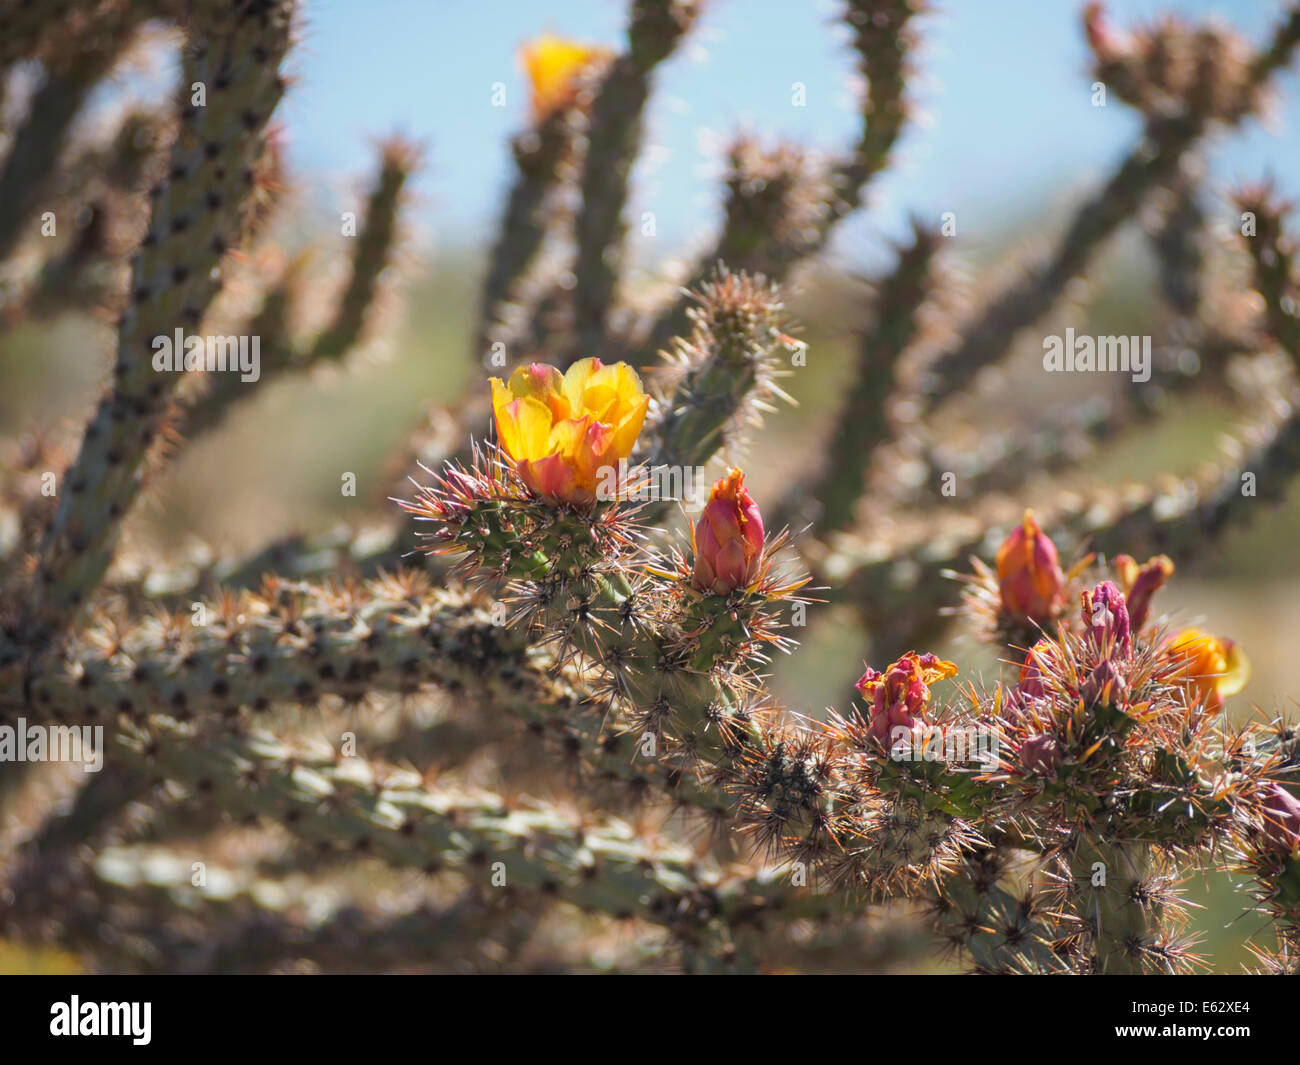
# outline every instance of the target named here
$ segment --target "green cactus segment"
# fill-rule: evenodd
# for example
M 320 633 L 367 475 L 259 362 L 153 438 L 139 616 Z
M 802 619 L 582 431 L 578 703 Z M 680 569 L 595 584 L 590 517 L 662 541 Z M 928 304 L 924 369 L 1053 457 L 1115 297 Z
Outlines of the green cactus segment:
M 1093 972 L 1104 975 L 1126 974 L 1134 975 L 1161 970 L 1157 960 L 1161 950 L 1157 908 L 1144 898 L 1142 887 L 1147 861 L 1145 845 L 1103 843 L 1083 834 L 1074 850 L 1071 860 L 1072 887 L 1067 893 L 1091 951 L 1090 962 Z
M 965 856 L 961 873 L 946 880 L 929 906 L 937 936 L 977 973 L 1008 975 L 1064 974 L 1071 971 L 1068 960 L 1058 952 L 1056 930 L 1050 920 L 1045 895 L 1030 882 L 1014 891 L 1008 872 L 1008 856 L 1005 851 L 991 848 L 977 850 Z
M 356 238 L 356 245 L 352 259 L 352 274 L 339 302 L 334 318 L 314 343 L 306 361 L 337 360 L 362 342 L 372 306 L 376 303 L 384 270 L 390 265 L 399 237 L 398 222 L 404 187 L 416 166 L 417 152 L 401 139 L 394 139 L 383 146 L 379 172 L 368 198 L 362 227 Z
M 293 368 L 298 362 L 298 354 L 288 333 L 288 317 L 292 312 L 297 281 L 295 265 L 290 265 L 266 297 L 260 310 L 246 325 L 247 335 L 259 337 L 261 364 L 259 381 L 266 381 Z M 192 440 L 220 426 L 241 400 L 255 394 L 236 374 L 205 374 L 200 394 L 184 397 L 182 428 L 187 437 Z
M 1283 220 L 1288 206 L 1279 201 L 1271 186 L 1256 186 L 1240 191 L 1236 198 L 1242 211 L 1253 216 L 1254 234 L 1243 238 L 1243 244 L 1251 255 L 1256 289 L 1264 299 L 1266 319 L 1269 330 L 1300 371 L 1300 311 L 1297 307 L 1297 295 L 1300 291 L 1300 277 L 1297 273 L 1298 261 L 1294 238 L 1284 231 Z
M 36 209 L 41 209 L 42 198 L 47 192 L 70 127 L 90 93 L 121 56 L 132 34 L 144 18 L 137 15 L 119 20 L 105 32 L 97 47 L 69 69 L 53 71 L 33 98 L 28 118 L 19 130 L 10 149 L 0 166 L 0 261 L 9 257 Z M 74 223 L 74 216 L 55 219 L 59 225 L 70 229 Z
M 692 774 L 682 774 L 659 758 L 640 757 L 633 738 L 610 731 L 604 701 L 557 671 L 545 653 L 530 648 L 524 634 L 498 623 L 505 617 L 487 600 L 455 590 L 403 594 L 403 585 L 380 579 L 349 595 L 321 586 L 285 583 L 271 599 L 253 596 L 205 602 L 181 609 L 171 625 L 148 623 L 116 636 L 109 654 L 99 632 L 71 651 L 64 663 L 32 674 L 24 710 L 17 692 L 0 695 L 0 718 L 111 723 L 123 714 L 130 718 L 161 711 L 183 720 L 236 719 L 241 713 L 334 697 L 350 702 L 381 693 L 408 694 L 426 685 L 467 692 L 518 719 L 537 740 L 565 757 L 579 777 L 624 788 L 631 797 L 663 796 L 715 818 L 726 816 L 727 796 Z
M 809 489 L 798 489 L 781 505 L 774 525 L 799 527 L 812 521 L 824 536 L 838 532 L 852 524 L 855 506 L 864 493 L 869 464 L 878 447 L 889 439 L 891 428 L 889 404 L 898 394 L 898 364 L 919 330 L 919 311 L 933 290 L 933 260 L 938 248 L 939 236 L 916 225 L 910 244 L 900 251 L 893 273 L 880 285 L 873 325 L 859 340 L 856 373 L 848 397 L 834 425 L 821 471 Z
M 304 295 L 305 256 L 299 256 L 287 266 L 278 282 L 270 289 L 259 312 L 240 329 L 260 338 L 261 374 L 259 381 L 265 382 L 286 372 L 304 370 L 324 361 L 339 360 L 364 343 L 378 313 L 385 287 L 383 276 L 393 260 L 399 240 L 399 219 L 405 185 L 417 163 L 416 149 L 398 138 L 382 145 L 379 172 L 368 197 L 361 228 L 353 241 L 351 277 L 340 296 L 332 319 L 310 345 L 297 340 L 291 333 L 291 319 Z M 255 394 L 236 374 L 207 374 L 202 393 L 186 402 L 183 429 L 192 438 L 219 426 L 238 402 Z
M 196 886 L 191 862 L 155 848 L 113 848 L 95 860 L 97 906 L 77 914 L 66 930 L 62 941 L 92 953 L 103 971 L 137 970 L 145 973 L 236 974 L 300 970 L 303 964 L 355 973 L 422 968 L 443 957 L 494 969 L 484 944 L 497 943 L 516 925 L 530 923 L 534 908 L 516 896 L 501 906 L 471 892 L 445 905 L 417 904 L 393 912 L 356 904 L 345 897 L 320 898 L 323 893 L 292 881 L 262 876 L 245 869 L 205 861 L 205 883 Z M 115 916 L 114 935 L 105 935 L 104 913 Z
M 512 148 L 517 174 L 509 194 L 499 237 L 491 254 L 481 297 L 478 334 L 474 355 L 481 360 L 489 356 L 489 345 L 499 340 L 509 346 L 510 332 L 505 327 L 510 302 L 522 299 L 521 287 L 541 249 L 557 212 L 546 209 L 551 191 L 559 182 L 575 140 L 574 117 L 567 109 L 558 109 L 513 141 Z
M 351 594 L 320 586 L 282 585 L 270 599 L 252 596 L 207 603 L 162 623 L 145 623 L 117 638 L 108 649 L 93 637 L 71 651 L 66 662 L 34 673 L 29 679 L 29 717 L 110 721 L 119 713 L 135 717 L 163 709 L 180 718 L 235 716 L 242 707 L 262 712 L 277 704 L 311 702 L 327 694 L 357 701 L 371 692 L 413 692 L 425 683 L 476 687 L 507 702 L 538 698 L 542 691 L 529 684 L 528 660 L 519 636 L 494 623 L 488 603 L 456 592 L 431 593 L 410 601 L 398 587 L 381 581 Z
M 652 734 L 660 756 L 679 770 L 690 769 L 697 761 L 713 767 L 724 763 L 755 733 L 746 725 L 746 714 L 738 698 L 715 669 L 723 664 L 726 642 L 716 633 L 689 634 L 670 626 L 655 626 L 641 612 L 648 608 L 646 590 L 634 585 L 621 573 L 560 581 L 553 591 L 546 589 L 550 604 L 538 620 L 540 629 L 563 647 L 571 646 L 602 666 L 609 676 L 610 693 L 621 699 L 641 725 L 642 741 Z
M 184 374 L 154 370 L 154 338 L 196 333 L 219 283 L 215 268 L 227 250 L 239 244 L 242 209 L 262 146 L 261 133 L 283 91 L 279 66 L 291 40 L 292 5 L 288 2 L 236 8 L 208 0 L 193 10 L 182 72 L 181 123 L 166 179 L 156 187 L 148 232 L 132 269 L 130 302 L 120 321 L 113 387 L 89 425 L 79 454 L 64 478 L 59 507 L 42 552 L 37 603 L 29 630 L 42 641 L 65 627 L 102 579 L 122 517 L 139 489 L 145 455 L 158 436 L 168 401 Z M 192 104 L 198 83 L 207 92 L 204 107 Z
M 429 872 L 457 872 L 473 885 L 547 894 L 586 910 L 616 917 L 638 916 L 658 924 L 687 927 L 739 915 L 752 901 L 750 881 L 702 868 L 687 847 L 637 832 L 623 822 L 613 821 L 590 827 L 539 804 L 506 804 L 496 796 L 423 785 L 417 774 L 378 770 L 358 760 L 340 760 L 291 750 L 272 738 L 254 735 L 197 742 L 193 730 L 157 718 L 136 735 L 124 734 L 111 758 L 144 774 L 191 784 L 232 817 L 255 816 L 285 825 L 299 840 L 359 850 L 396 866 Z M 828 902 L 811 893 L 791 896 L 790 916 L 824 911 Z
M 854 47 L 860 58 L 860 72 L 868 84 L 862 103 L 862 131 L 852 159 L 838 165 L 831 185 L 836 197 L 831 201 L 827 220 L 822 223 L 816 248 L 822 245 L 835 222 L 860 206 L 866 185 L 886 167 L 908 116 L 909 108 L 905 92 L 911 69 L 910 59 L 918 44 L 913 19 L 927 10 L 924 0 L 849 0 L 844 17 L 852 32 Z
M 688 340 L 679 340 L 670 362 L 671 387 L 647 428 L 646 436 L 652 443 L 647 465 L 692 468 L 704 466 L 745 424 L 755 422 L 762 411 L 770 409 L 771 396 L 784 396 L 774 382 L 802 346 L 782 331 L 782 306 L 777 290 L 761 277 L 731 273 L 720 266 L 713 280 L 702 285 L 697 296 L 699 306 L 692 311 L 692 333 Z
M 630 174 L 642 137 L 642 113 L 650 93 L 650 77 L 655 67 L 670 55 L 693 22 L 701 5 L 695 0 L 634 0 L 631 9 L 627 51 L 613 60 L 599 85 L 592 108 L 586 153 L 580 182 L 583 208 L 576 221 L 577 256 L 574 271 L 576 277 L 574 313 L 576 344 L 573 359 L 607 350 L 608 312 L 613 304 L 626 225 L 622 217 L 627 200 Z
M 1208 93 L 1194 93 L 1185 101 L 1183 113 L 1154 115 L 1148 120 L 1144 135 L 1104 187 L 1079 210 L 1054 252 L 990 302 L 963 334 L 961 342 L 938 359 L 929 403 L 934 407 L 967 389 L 979 371 L 1004 356 L 1020 333 L 1047 314 L 1072 279 L 1082 274 L 1101 246 L 1140 208 L 1154 188 L 1172 183 L 1186 156 L 1204 136 L 1216 119 L 1235 127 L 1260 105 L 1259 89 L 1273 73 L 1287 64 L 1300 40 L 1300 16 L 1293 8 L 1275 29 L 1268 42 L 1257 55 L 1246 78 L 1227 101 L 1214 101 Z

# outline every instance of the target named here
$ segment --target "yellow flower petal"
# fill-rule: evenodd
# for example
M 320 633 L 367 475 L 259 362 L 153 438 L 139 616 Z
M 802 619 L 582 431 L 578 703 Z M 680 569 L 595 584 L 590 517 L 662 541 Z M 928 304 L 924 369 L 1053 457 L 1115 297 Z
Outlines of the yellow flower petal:
M 513 410 L 511 406 L 515 401 L 514 394 L 498 379 L 493 377 L 490 381 L 492 392 L 492 402 L 499 443 L 506 453 L 513 457 L 517 456 L 519 438 Z
M 618 458 L 627 458 L 631 453 L 642 428 L 649 405 L 649 396 L 642 395 L 639 400 L 628 410 L 619 423 L 615 425 L 611 448 Z
M 517 451 L 507 446 L 507 451 L 516 459 L 536 460 L 552 452 L 548 445 L 553 420 L 550 408 L 542 401 L 531 396 L 514 400 L 511 406 L 511 416 L 515 426 Z
M 588 383 L 592 376 L 603 366 L 598 358 L 588 357 L 579 360 L 572 364 L 564 374 L 562 389 L 575 416 L 581 413 L 586 413 L 585 394 Z
M 1218 680 L 1217 689 L 1221 695 L 1231 695 L 1240 692 L 1249 682 L 1251 675 L 1251 665 L 1246 655 L 1236 643 L 1229 643 L 1225 656 L 1226 669 L 1222 677 Z
M 597 61 L 608 55 L 608 50 L 547 34 L 539 37 L 521 48 L 520 52 L 532 89 L 532 106 L 536 118 L 544 118 L 559 108 L 566 107 L 573 101 L 580 76 Z
M 534 396 L 543 398 L 550 393 L 559 391 L 563 381 L 563 376 L 558 369 L 547 364 L 533 363 L 517 367 L 512 373 L 508 384 L 511 392 L 515 397 Z

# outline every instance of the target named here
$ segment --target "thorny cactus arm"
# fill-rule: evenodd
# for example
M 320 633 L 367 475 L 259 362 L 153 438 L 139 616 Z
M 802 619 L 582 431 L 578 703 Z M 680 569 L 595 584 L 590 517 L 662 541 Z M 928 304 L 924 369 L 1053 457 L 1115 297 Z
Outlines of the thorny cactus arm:
M 898 384 L 900 363 L 919 330 L 922 306 L 931 293 L 938 234 L 914 222 L 912 242 L 900 249 L 893 273 L 879 286 L 873 323 L 859 340 L 855 377 L 850 392 L 835 422 L 821 470 L 810 487 L 796 487 L 778 509 L 777 524 L 800 525 L 811 522 L 823 537 L 851 525 L 854 508 L 865 489 L 869 465 L 878 448 L 889 438 L 890 404 L 901 396 Z
M 1194 70 L 1197 90 L 1188 94 L 1183 113 L 1158 113 L 1149 119 L 1143 138 L 1100 191 L 1081 208 L 1050 257 L 1028 271 L 1024 279 L 993 298 L 963 333 L 961 342 L 938 359 L 929 403 L 934 407 L 966 388 L 979 370 L 1001 358 L 1020 331 L 1034 324 L 1051 308 L 1072 277 L 1082 272 L 1100 245 L 1137 210 L 1153 188 L 1173 178 L 1183 158 L 1215 120 L 1235 125 L 1258 106 L 1261 89 L 1272 75 L 1288 63 L 1300 38 L 1300 7 L 1291 6 L 1264 47 L 1250 59 L 1214 48 Z
M 487 884 L 497 861 L 515 890 L 548 894 L 585 909 L 617 917 L 634 916 L 686 930 L 714 919 L 744 919 L 755 892 L 746 879 L 702 867 L 687 848 L 615 821 L 591 825 L 538 804 L 510 803 L 488 794 L 425 786 L 416 774 L 291 749 L 267 737 L 234 737 L 194 746 L 186 728 L 155 718 L 136 736 L 123 737 L 125 759 L 147 774 L 197 783 L 235 817 L 252 814 L 286 825 L 297 838 L 364 851 L 392 864 L 435 873 L 448 869 Z M 828 903 L 815 896 L 791 896 L 784 905 L 790 916 L 823 910 Z
M 1300 462 L 1300 420 L 1294 400 L 1284 396 L 1262 397 L 1255 415 L 1239 426 L 1222 459 L 1208 462 L 1194 478 L 1066 492 L 1039 508 L 1046 520 L 1075 539 L 1105 551 L 1165 552 L 1193 562 L 1236 524 L 1252 521 L 1260 499 L 1282 501 L 1293 482 Z M 881 646 L 883 655 L 936 635 L 943 622 L 934 612 L 950 598 L 946 572 L 958 568 L 972 555 L 987 553 L 1014 520 L 1012 507 L 983 515 L 945 514 L 942 531 L 915 535 L 901 531 L 869 538 L 845 536 L 833 540 L 826 554 L 811 556 L 817 578 L 831 586 L 833 597 L 858 605 L 867 623 L 880 616 L 890 616 L 893 643 Z M 1243 473 L 1252 473 L 1258 495 L 1243 493 Z
M 1241 189 L 1235 199 L 1243 215 L 1243 232 L 1249 222 L 1251 235 L 1242 239 L 1252 258 L 1255 287 L 1264 299 L 1266 327 L 1284 351 L 1288 353 L 1300 374 L 1300 311 L 1297 307 L 1297 254 L 1294 239 L 1283 232 L 1283 222 L 1289 206 L 1281 203 L 1269 185 L 1258 185 Z
M 785 397 L 775 383 L 783 372 L 782 363 L 802 346 L 783 332 L 783 306 L 778 293 L 764 278 L 732 273 L 720 266 L 710 282 L 706 282 L 694 296 L 698 303 L 689 316 L 692 328 L 689 338 L 676 341 L 667 369 L 666 394 L 652 415 L 648 430 L 654 450 L 646 465 L 683 469 L 699 469 L 748 427 L 757 423 L 762 413 L 771 410 L 770 401 L 773 396 Z
M 649 95 L 651 74 L 673 51 L 699 14 L 700 0 L 632 0 L 627 50 L 610 63 L 594 95 L 580 185 L 584 205 L 576 223 L 576 255 L 572 359 L 604 352 L 611 329 L 610 312 L 615 303 L 618 267 L 625 231 L 622 215 L 627 199 L 630 171 L 640 144 L 643 110 Z
M 130 38 L 148 13 L 146 5 L 125 9 L 105 9 L 101 17 L 93 17 L 85 24 L 66 27 L 75 54 L 64 58 L 60 65 L 48 71 L 46 83 L 35 93 L 28 115 L 0 167 L 0 260 L 7 258 L 47 189 L 70 125 L 81 109 L 86 97 L 118 60 Z
M 353 589 L 278 581 L 261 593 L 227 594 L 124 629 L 108 617 L 58 663 L 49 663 L 31 675 L 25 705 L 12 692 L 0 698 L 0 716 L 60 721 L 136 719 L 159 707 L 183 721 L 236 723 L 245 710 L 261 715 L 280 705 L 311 704 L 331 696 L 349 704 L 388 692 L 404 696 L 428 685 L 466 694 L 516 719 L 541 747 L 563 761 L 578 778 L 622 789 L 633 800 L 656 794 L 717 819 L 727 812 L 726 796 L 693 777 L 669 771 L 660 760 L 637 758 L 633 739 L 607 727 L 607 702 L 575 681 L 557 675 L 519 632 L 503 627 L 491 602 L 456 590 L 434 592 L 420 574 L 379 578 Z
M 519 173 L 483 289 L 475 354 L 501 339 L 517 368 L 492 385 L 497 439 L 456 453 L 451 437 L 482 428 L 473 400 L 411 449 L 442 468 L 405 508 L 424 522 L 427 549 L 460 555 L 461 572 L 398 570 L 410 533 L 368 512 L 346 533 L 280 543 L 250 558 L 185 565 L 113 556 L 117 533 L 153 447 L 193 397 L 150 371 L 149 340 L 222 313 L 212 272 L 265 213 L 256 193 L 276 155 L 263 130 L 280 93 L 293 4 L 186 4 L 180 117 L 119 326 L 116 382 L 88 430 L 50 523 L 32 484 L 71 441 L 31 447 L 10 474 L 0 515 L 0 666 L 0 723 L 107 725 L 105 774 L 5 773 L 6 839 L 28 839 L 7 856 L 0 920 L 6 938 L 72 944 L 102 968 L 256 970 L 304 959 L 326 965 L 528 965 L 522 943 L 552 911 L 590 922 L 635 917 L 659 927 L 616 963 L 755 970 L 795 951 L 787 934 L 806 921 L 840 967 L 881 955 L 867 912 L 877 902 L 920 901 L 941 939 L 975 972 L 1180 972 L 1194 965 L 1177 886 L 1190 870 L 1229 866 L 1252 877 L 1254 906 L 1271 917 L 1283 943 L 1265 967 L 1290 972 L 1300 951 L 1300 819 L 1293 726 L 1224 730 L 1215 719 L 1242 682 L 1243 660 L 1231 641 L 1191 629 L 1171 636 L 1152 621 L 1151 595 L 1173 572 L 1169 558 L 1081 558 L 1067 569 L 1031 517 L 998 546 L 1010 516 L 996 500 L 923 510 L 890 463 L 923 442 L 932 465 L 962 439 L 919 409 L 913 369 L 936 371 L 932 407 L 955 394 L 1051 308 L 1104 241 L 1156 193 L 1166 198 L 1156 240 L 1172 341 L 1197 349 L 1207 370 L 1161 381 L 1169 395 L 1222 385 L 1229 352 L 1249 356 L 1237 398 L 1248 419 L 1227 457 L 1185 481 L 1049 492 L 1038 517 L 1078 550 L 1167 551 L 1183 562 L 1288 488 L 1300 463 L 1294 250 L 1268 188 L 1237 197 L 1258 227 L 1247 243 L 1268 333 L 1292 362 L 1283 372 L 1240 313 L 1218 322 L 1190 155 L 1210 128 L 1251 115 L 1300 38 L 1300 8 L 1255 52 L 1229 31 L 1168 20 L 1120 35 L 1091 4 L 1084 21 L 1100 81 L 1143 116 L 1146 133 L 1103 192 L 1083 207 L 1054 253 L 951 340 L 931 235 L 919 230 L 886 282 L 821 474 L 782 501 L 775 524 L 814 522 L 798 546 L 832 600 L 853 603 L 895 662 L 861 675 L 858 702 L 818 724 L 776 704 L 764 675 L 772 652 L 787 650 L 805 579 L 780 573 L 790 540 L 768 528 L 738 469 L 722 477 L 678 550 L 662 544 L 672 501 L 641 489 L 734 452 L 795 352 L 773 282 L 820 248 L 890 160 L 907 115 L 917 2 L 849 0 L 845 12 L 866 83 L 857 148 L 819 173 L 800 151 L 736 142 L 721 241 L 696 271 L 698 308 L 676 298 L 646 323 L 621 298 L 628 187 L 652 75 L 698 17 L 696 3 L 635 0 L 623 56 L 560 42 L 561 67 L 535 75 L 533 121 L 515 145 Z M 21 189 L 0 210 L 30 215 L 35 185 L 12 175 L 49 173 L 79 100 L 126 43 L 120 2 L 33 6 L 0 0 L 0 69 L 28 56 L 51 62 L 68 27 L 102 42 L 70 82 L 48 81 L 0 179 Z M 358 339 L 395 240 L 410 154 L 386 151 L 339 311 L 314 344 L 292 338 L 286 320 L 308 283 L 295 261 L 245 328 L 269 337 L 268 374 L 343 354 Z M 997 568 L 978 562 L 958 614 L 1020 675 L 950 690 L 954 664 L 920 651 L 956 590 L 947 571 L 997 551 Z M 136 222 L 127 173 L 154 163 L 119 147 L 55 170 L 53 201 Z M 6 324 L 39 314 L 38 294 L 100 256 L 121 268 L 113 243 L 92 232 L 66 255 L 42 247 L 0 299 Z M 233 893 L 187 889 L 155 857 L 226 845 L 243 832 L 266 848 L 229 868 Z M 348 889 L 310 922 L 271 903 L 290 876 Z M 1071 424 L 1095 436 L 1159 412 L 1132 389 L 1111 414 L 1071 413 Z M 984 731 L 997 741 L 992 757 L 925 756 L 935 732 Z M 381 918 L 375 884 L 423 870 L 430 896 Z M 190 435 L 214 424 L 239 394 L 225 377 L 188 409 Z M 361 760 L 311 746 L 346 721 L 368 752 Z M 555 280 L 541 251 L 571 238 L 576 288 Z M 648 390 L 610 351 L 642 366 L 686 327 Z M 792 864 L 779 869 L 729 861 L 737 840 Z M 871 528 L 854 525 L 855 504 L 890 478 Z M 342 874 L 365 855 L 386 866 L 364 887 Z M 60 783 L 58 812 L 41 816 L 38 785 Z M 546 212 L 571 190 L 583 194 L 576 215 Z M 589 963 L 577 947 L 550 955 L 568 968 Z M 180 18 L 167 2 L 130 11 Z M 971 485 L 997 482 L 975 458 Z M 281 735 L 250 734 L 251 715 Z
M 261 145 L 261 133 L 283 90 L 278 67 L 291 42 L 293 6 L 283 3 L 235 9 L 207 0 L 192 11 L 187 24 L 190 34 L 182 72 L 181 125 L 165 179 L 153 189 L 154 208 L 147 235 L 133 265 L 130 301 L 119 322 L 117 356 L 112 386 L 87 429 L 80 453 L 66 476 L 60 506 L 45 541 L 28 624 L 37 643 L 64 630 L 106 571 L 120 520 L 136 495 L 148 449 L 157 440 L 168 399 L 182 375 L 154 372 L 152 338 L 198 328 L 219 283 L 214 274 L 226 251 L 239 243 L 242 210 Z M 192 102 L 197 85 L 207 94 L 203 107 Z
M 925 9 L 914 0 L 848 0 L 842 16 L 849 27 L 865 87 L 861 99 L 862 131 L 851 156 L 834 161 L 828 174 L 816 174 L 799 150 L 783 145 L 769 152 L 743 137 L 731 149 L 723 228 L 711 253 L 704 256 L 684 289 L 697 289 L 718 262 L 781 282 L 793 265 L 823 248 L 840 220 L 859 206 L 872 179 L 886 167 L 909 112 L 905 91 L 911 56 L 918 42 L 913 19 Z M 655 354 L 686 329 L 691 302 L 684 290 L 629 347 L 629 358 L 640 367 L 652 366 Z
M 248 973 L 301 970 L 304 964 L 327 970 L 368 973 L 418 966 L 432 957 L 458 958 L 463 966 L 494 967 L 484 946 L 498 940 L 515 925 L 527 925 L 531 907 L 517 898 L 507 907 L 494 907 L 467 895 L 445 906 L 418 905 L 397 914 L 378 913 L 353 904 L 332 905 L 325 913 L 296 886 L 240 869 L 208 864 L 205 885 L 194 886 L 191 865 L 170 855 L 121 849 L 107 851 L 94 863 L 99 897 L 93 907 L 72 910 L 61 939 L 86 951 L 105 973 L 133 970 L 149 973 Z M 112 915 L 114 935 L 104 936 L 104 914 Z
M 603 69 L 610 57 L 603 51 L 546 35 L 523 51 L 533 82 L 533 121 L 511 144 L 517 174 L 508 196 L 501 227 L 484 279 L 473 355 L 480 360 L 487 358 L 490 346 L 500 341 L 507 349 L 526 332 L 519 319 L 540 296 L 536 291 L 525 291 L 548 233 L 555 228 L 554 191 L 573 181 L 572 171 L 580 163 L 582 144 L 578 128 L 580 113 L 590 105 L 591 79 Z
M 364 341 L 366 334 L 373 331 L 375 319 L 387 285 L 380 280 L 392 263 L 400 237 L 399 219 L 405 185 L 417 166 L 417 150 L 399 138 L 393 138 L 381 146 L 379 170 L 369 194 L 352 254 L 350 276 L 330 319 L 311 343 L 295 342 L 288 322 L 301 295 L 304 259 L 301 255 L 288 264 L 279 283 L 269 290 L 261 310 L 238 331 L 260 338 L 261 357 L 259 381 L 329 361 L 337 361 Z M 205 389 L 188 403 L 182 422 L 183 431 L 192 438 L 220 424 L 238 400 L 252 392 L 237 374 L 206 374 Z

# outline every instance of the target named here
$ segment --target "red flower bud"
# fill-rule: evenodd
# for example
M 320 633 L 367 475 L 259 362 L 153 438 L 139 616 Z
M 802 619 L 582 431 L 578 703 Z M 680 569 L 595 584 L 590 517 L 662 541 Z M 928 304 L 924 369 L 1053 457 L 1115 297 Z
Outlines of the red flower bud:
M 732 469 L 714 485 L 708 502 L 694 526 L 692 536 L 695 557 L 693 575 L 693 585 L 702 592 L 723 595 L 754 583 L 759 574 L 764 544 L 764 530 L 761 513 L 743 483 L 743 473 L 738 469 Z
M 1084 12 L 1084 26 L 1089 46 L 1100 61 L 1104 62 L 1116 59 L 1127 47 L 1125 35 L 1115 29 L 1106 14 L 1103 3 L 1094 0 L 1086 5 Z
M 1002 606 L 1006 613 L 1041 623 L 1053 618 L 1062 605 L 1065 582 L 1054 543 L 1037 525 L 1031 512 L 1027 511 L 1022 524 L 1007 538 L 998 551 L 996 562 Z

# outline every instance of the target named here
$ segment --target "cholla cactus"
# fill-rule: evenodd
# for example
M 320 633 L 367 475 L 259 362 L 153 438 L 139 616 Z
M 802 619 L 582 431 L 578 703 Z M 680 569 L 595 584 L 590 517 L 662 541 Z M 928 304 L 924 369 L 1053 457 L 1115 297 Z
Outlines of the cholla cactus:
M 23 121 L 0 140 L 0 330 L 93 304 L 111 312 L 115 358 L 101 401 L 80 435 L 34 429 L 7 444 L 0 572 L 1 941 L 70 952 L 78 966 L 105 971 L 524 969 L 846 970 L 912 968 L 944 956 L 977 973 L 1160 973 L 1214 964 L 1196 953 L 1180 885 L 1191 871 L 1228 868 L 1251 881 L 1243 906 L 1268 916 L 1273 933 L 1253 945 L 1265 971 L 1293 972 L 1300 949 L 1300 796 L 1296 728 L 1282 720 L 1235 725 L 1227 712 L 1248 676 L 1247 651 L 1213 627 L 1173 627 L 1159 609 L 1159 590 L 1292 483 L 1300 444 L 1296 262 L 1286 207 L 1267 184 L 1240 189 L 1243 240 L 1213 244 L 1197 158 L 1207 134 L 1256 114 L 1300 41 L 1300 7 L 1291 4 L 1265 40 L 1172 19 L 1121 31 L 1092 3 L 1082 21 L 1100 82 L 1143 118 L 1140 141 L 1044 256 L 968 312 L 958 305 L 940 234 L 919 221 L 877 294 L 821 457 L 777 499 L 744 477 L 744 450 L 788 398 L 781 385 L 807 361 L 782 296 L 886 168 L 913 108 L 908 89 L 927 7 L 913 0 L 846 0 L 843 13 L 864 82 L 857 143 L 821 162 L 796 145 L 733 144 L 718 242 L 661 302 L 627 291 L 625 210 L 656 71 L 707 14 L 695 0 L 633 0 L 625 45 L 613 51 L 547 36 L 523 50 L 534 101 L 512 150 L 516 171 L 473 328 L 476 377 L 457 411 L 437 411 L 391 462 L 396 483 L 356 530 L 276 541 L 252 557 L 144 558 L 121 530 L 152 474 L 188 440 L 216 428 L 250 391 L 207 361 L 160 366 L 158 338 L 207 333 L 260 338 L 259 377 L 311 373 L 381 333 L 416 149 L 384 142 L 345 285 L 310 337 L 301 312 L 324 302 L 307 258 L 273 243 L 286 180 L 273 123 L 299 18 L 294 0 L 0 3 L 0 75 L 30 59 L 46 71 Z M 1164 398 L 1230 393 L 1243 419 L 1226 457 L 1182 481 L 1078 487 L 1080 458 L 1160 415 L 1142 388 L 1086 405 L 1067 395 L 1038 425 L 973 416 L 963 394 L 1051 314 L 1109 237 L 1144 211 L 1164 295 L 1161 348 L 1199 353 L 1150 367 Z M 101 147 L 81 143 L 73 125 L 83 100 L 145 34 L 182 42 L 176 105 L 131 113 Z M 868 635 L 867 660 L 840 661 L 847 699 L 825 716 L 781 704 L 771 674 L 819 612 L 857 615 Z M 952 615 L 1003 663 L 988 679 L 940 644 Z M 90 220 L 70 242 L 36 234 L 43 213 Z M 605 936 L 622 921 L 642 934 Z

